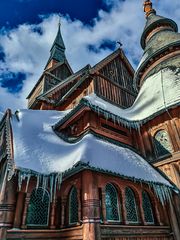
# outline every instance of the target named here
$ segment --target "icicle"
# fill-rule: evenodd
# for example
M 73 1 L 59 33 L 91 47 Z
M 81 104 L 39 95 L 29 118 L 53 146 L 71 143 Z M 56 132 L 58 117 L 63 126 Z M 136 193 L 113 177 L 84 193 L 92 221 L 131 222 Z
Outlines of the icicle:
M 28 188 L 31 176 L 31 174 L 28 174 L 27 179 L 25 192 L 27 193 Z
M 39 189 L 40 183 L 40 175 L 38 173 L 37 178 L 36 189 L 36 191 L 38 187 Z
M 53 191 L 54 179 L 54 174 L 50 176 L 50 198 L 52 203 L 52 199 L 53 197 L 52 194 L 53 196 Z
M 21 191 L 22 181 L 21 176 L 21 172 L 19 172 L 18 175 L 18 190 Z
M 47 177 L 43 175 L 43 182 L 42 183 L 43 193 L 42 202 L 44 199 L 45 191 L 47 187 Z
M 61 186 L 62 180 L 62 173 L 59 173 L 58 176 L 58 189 L 59 191 Z
M 56 174 L 54 182 L 54 189 L 53 198 L 55 201 L 56 196 L 56 192 L 57 184 L 57 174 Z

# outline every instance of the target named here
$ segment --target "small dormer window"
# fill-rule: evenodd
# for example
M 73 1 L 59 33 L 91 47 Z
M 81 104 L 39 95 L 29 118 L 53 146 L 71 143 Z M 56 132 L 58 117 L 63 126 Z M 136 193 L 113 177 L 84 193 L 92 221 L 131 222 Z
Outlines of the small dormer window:
M 154 136 L 154 142 L 156 154 L 158 157 L 163 156 L 169 154 L 171 154 L 172 150 L 172 146 L 167 132 L 168 131 L 162 130 L 158 131 Z

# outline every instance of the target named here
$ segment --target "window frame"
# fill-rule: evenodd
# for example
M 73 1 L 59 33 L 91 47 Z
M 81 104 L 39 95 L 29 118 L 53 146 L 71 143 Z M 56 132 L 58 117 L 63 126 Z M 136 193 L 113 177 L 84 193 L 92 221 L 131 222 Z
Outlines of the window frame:
M 68 200 L 68 224 L 71 225 L 77 225 L 79 222 L 79 208 L 78 193 L 77 189 L 74 185 L 70 190 Z M 70 206 L 70 202 L 73 189 L 74 190 L 76 190 L 77 196 L 77 222 L 70 222 L 71 217 Z
M 159 128 L 161 129 L 157 129 L 153 132 L 152 139 L 154 150 L 155 155 L 157 159 L 163 158 L 163 157 L 171 155 L 174 151 L 174 150 L 171 138 L 170 137 L 169 133 L 167 128 Z M 166 132 L 166 133 L 168 137 L 169 143 L 171 147 L 171 151 L 168 152 L 168 149 L 167 152 L 168 153 L 160 154 L 158 152 L 157 145 L 156 143 L 157 139 L 156 141 L 155 136 L 160 132 Z
M 144 222 L 149 225 L 154 225 L 155 223 L 155 218 L 152 206 L 151 199 L 148 192 L 145 190 L 143 190 L 142 193 L 142 206 L 143 212 Z M 143 193 L 145 193 L 147 195 L 149 202 L 150 200 L 151 209 L 150 207 L 152 218 L 153 218 L 153 222 L 147 222 L 145 219 L 145 215 L 143 205 Z
M 38 189 L 34 188 L 31 193 L 32 196 L 33 191 L 38 191 L 36 190 L 41 189 L 47 193 L 48 195 L 49 200 L 48 205 L 48 213 L 47 220 L 47 224 L 37 224 L 39 225 L 35 224 L 27 224 L 27 222 L 28 210 L 31 198 L 31 195 L 30 198 L 29 203 L 27 208 L 26 221 L 26 226 L 29 227 L 37 227 L 35 228 L 44 227 L 48 227 L 49 225 L 50 208 L 50 194 L 47 189 L 41 188 L 43 187 L 41 187 L 36 188 Z
M 105 204 L 105 209 L 107 209 L 106 206 L 106 188 L 108 185 L 112 186 L 113 189 L 115 190 L 117 199 L 117 208 L 118 216 L 118 220 L 111 220 L 107 219 L 107 210 L 106 213 L 106 219 L 105 220 L 109 223 L 118 223 L 122 222 L 121 214 L 120 210 L 119 201 L 118 192 L 115 186 L 114 186 L 115 185 L 111 183 L 107 183 L 105 187 L 105 200 L 104 198 Z
M 132 224 L 136 225 L 140 223 L 139 218 L 139 213 L 136 199 L 136 195 L 134 191 L 131 187 L 127 186 L 126 188 L 125 186 L 125 212 L 126 210 L 125 214 L 126 212 L 125 216 L 125 220 L 127 224 Z M 137 219 L 137 221 L 131 221 L 127 220 L 127 215 L 126 200 L 126 189 L 130 189 L 133 194 L 134 198 L 135 208 Z

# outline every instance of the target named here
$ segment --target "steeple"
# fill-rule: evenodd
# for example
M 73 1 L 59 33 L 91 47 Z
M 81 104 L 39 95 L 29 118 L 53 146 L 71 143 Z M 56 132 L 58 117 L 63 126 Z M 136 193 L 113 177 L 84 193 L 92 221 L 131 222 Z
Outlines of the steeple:
M 50 52 L 50 56 L 45 68 L 45 70 L 48 66 L 50 62 L 54 60 L 54 62 L 64 62 L 66 60 L 65 51 L 65 47 L 63 39 L 61 33 L 61 25 L 60 20 L 58 26 L 58 31 L 55 39 L 51 48 Z

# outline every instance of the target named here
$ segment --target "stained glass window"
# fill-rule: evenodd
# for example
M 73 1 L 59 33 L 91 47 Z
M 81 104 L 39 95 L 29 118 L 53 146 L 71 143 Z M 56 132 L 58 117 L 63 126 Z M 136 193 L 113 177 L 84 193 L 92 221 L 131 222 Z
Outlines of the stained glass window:
M 70 192 L 69 197 L 69 222 L 70 224 L 77 223 L 78 221 L 78 200 L 77 191 L 75 187 L 73 187 Z
M 154 223 L 154 219 L 153 215 L 152 206 L 149 196 L 147 192 L 143 191 L 142 194 L 142 203 L 144 214 L 144 216 L 145 222 L 150 223 Z
M 44 189 L 40 188 L 33 190 L 31 195 L 29 204 L 27 212 L 27 216 L 26 223 L 27 225 L 38 226 L 47 226 L 48 224 L 49 210 L 49 206 L 50 200 L 48 191 Z
M 120 219 L 119 213 L 118 202 L 117 192 L 115 188 L 112 184 L 107 184 L 106 187 L 105 192 L 105 196 L 106 212 L 106 219 L 109 221 L 119 221 Z
M 138 221 L 137 209 L 135 197 L 133 190 L 131 188 L 127 187 L 125 190 L 125 200 L 126 214 L 126 218 L 127 222 L 132 223 L 137 223 Z
M 168 133 L 164 130 L 161 130 L 157 132 L 154 137 L 154 142 L 157 156 L 162 156 L 168 154 L 172 152 L 172 146 L 169 139 Z

